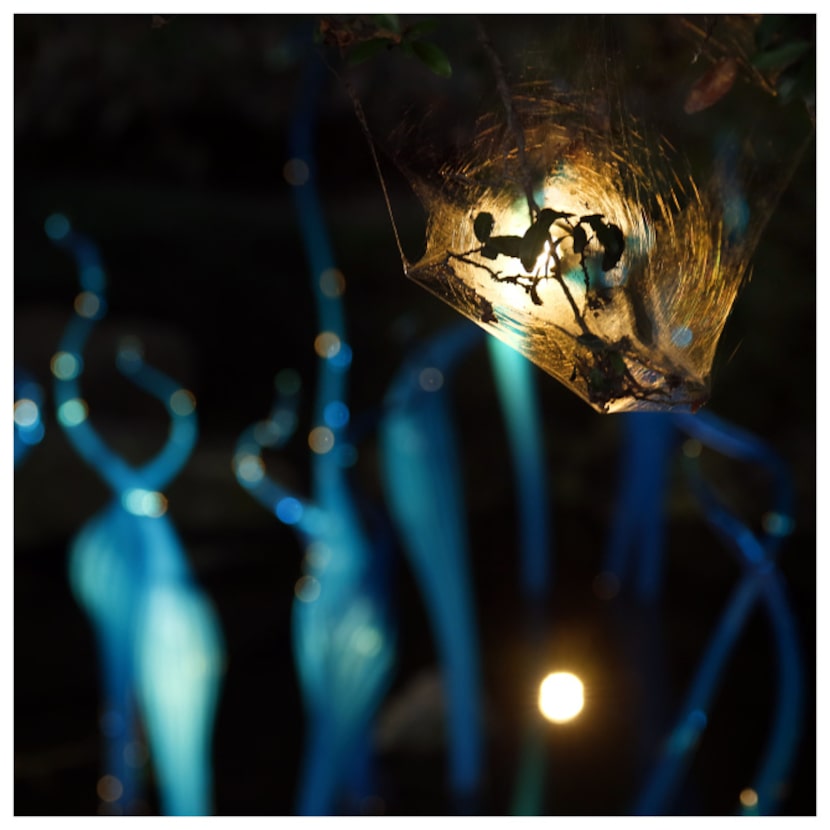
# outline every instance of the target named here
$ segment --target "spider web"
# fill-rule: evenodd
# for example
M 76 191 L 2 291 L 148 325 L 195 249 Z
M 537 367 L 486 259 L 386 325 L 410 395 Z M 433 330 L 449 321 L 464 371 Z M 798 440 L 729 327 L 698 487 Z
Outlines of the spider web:
M 382 90 L 364 75 L 361 92 L 350 86 L 367 137 L 390 135 L 383 148 L 404 174 L 427 212 L 425 251 L 409 258 L 398 239 L 405 274 L 538 365 L 601 412 L 698 407 L 707 400 L 716 348 L 760 233 L 796 164 L 782 165 L 780 145 L 791 141 L 801 124 L 785 125 L 747 61 L 754 20 L 745 17 L 694 21 L 681 18 L 563 18 L 548 16 L 515 26 L 452 20 L 454 74 L 451 81 L 398 70 L 390 55 L 382 73 Z M 683 100 L 702 70 L 727 54 L 745 69 L 740 97 L 693 117 L 683 111 Z

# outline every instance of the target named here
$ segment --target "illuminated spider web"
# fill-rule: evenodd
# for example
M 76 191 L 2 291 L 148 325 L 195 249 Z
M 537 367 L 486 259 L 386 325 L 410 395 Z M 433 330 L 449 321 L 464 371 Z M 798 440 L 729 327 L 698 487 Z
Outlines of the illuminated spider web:
M 425 252 L 412 260 L 400 249 L 406 275 L 527 357 L 601 412 L 698 407 L 708 399 L 713 358 L 759 235 L 793 166 L 781 171 L 781 157 L 764 125 L 772 100 L 749 71 L 738 102 L 694 117 L 683 111 L 683 100 L 707 63 L 728 54 L 744 68 L 752 20 L 721 21 L 720 29 L 675 18 L 545 18 L 522 29 L 500 34 L 498 51 L 490 38 L 497 25 L 471 24 L 466 37 L 455 32 L 467 50 L 454 65 L 453 81 L 395 74 L 391 58 L 383 69 L 383 83 L 411 106 L 404 117 L 381 95 L 364 112 L 350 86 L 367 136 L 391 134 L 388 151 L 427 211 Z M 376 92 L 367 81 L 362 92 L 369 101 Z M 658 44 L 666 54 L 644 61 Z

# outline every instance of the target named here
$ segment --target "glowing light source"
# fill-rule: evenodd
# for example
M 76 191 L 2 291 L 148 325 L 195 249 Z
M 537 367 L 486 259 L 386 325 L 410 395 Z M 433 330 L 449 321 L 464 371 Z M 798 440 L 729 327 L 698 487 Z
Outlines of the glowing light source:
M 50 362 L 50 367 L 54 376 L 60 380 L 71 380 L 77 377 L 80 373 L 82 369 L 82 363 L 81 359 L 78 355 L 64 351 L 58 351 L 52 358 Z
M 323 271 L 320 277 L 319 284 L 322 294 L 326 297 L 331 299 L 339 297 L 344 293 L 346 286 L 345 277 L 339 269 L 334 268 L 330 268 Z
M 739 798 L 742 806 L 749 808 L 756 806 L 758 803 L 758 796 L 756 791 L 751 788 L 746 788 L 740 792 Z
M 331 429 L 327 427 L 318 426 L 311 430 L 308 440 L 308 444 L 312 451 L 318 454 L 326 454 L 334 447 L 335 441 L 335 436 Z
M 560 723 L 569 721 L 576 717 L 582 710 L 584 705 L 584 688 L 582 682 L 576 675 L 566 672 L 557 672 L 548 675 L 541 683 L 539 693 L 539 708 L 544 717 L 553 722 Z
M 73 398 L 61 404 L 58 409 L 57 413 L 57 417 L 60 423 L 67 427 L 76 427 L 88 418 L 88 407 L 85 401 L 79 398 Z
M 264 463 L 260 457 L 251 453 L 245 452 L 241 452 L 236 455 L 234 459 L 234 466 L 235 472 L 239 479 L 244 483 L 255 484 L 262 480 L 265 473 L 265 468 Z
M 41 404 L 43 396 L 40 386 L 22 369 L 15 367 L 14 388 L 14 462 L 15 468 L 22 462 L 31 447 L 39 443 L 44 438 L 45 428 L 41 416 Z
M 314 348 L 318 356 L 325 358 L 332 358 L 340 352 L 341 344 L 341 340 L 334 332 L 325 331 L 317 335 L 314 342 Z
M 118 800 L 121 796 L 123 792 L 123 786 L 120 780 L 116 777 L 112 775 L 104 775 L 98 780 L 96 789 L 99 797 L 102 801 L 111 802 Z
M 95 318 L 101 309 L 102 305 L 100 297 L 92 291 L 83 291 L 76 296 L 73 307 L 76 313 L 80 316 L 86 318 Z
M 39 416 L 39 410 L 34 401 L 26 398 L 22 398 L 14 402 L 14 422 L 19 426 L 25 428 L 31 427 L 37 423 Z
M 298 499 L 291 497 L 285 497 L 278 502 L 275 509 L 276 516 L 283 522 L 290 525 L 296 524 L 301 520 L 304 511 L 301 503 Z
M 196 404 L 195 396 L 188 390 L 184 389 L 179 389 L 170 396 L 169 403 L 170 407 L 174 414 L 182 416 L 189 415 L 194 411 Z
M 162 493 L 134 487 L 123 494 L 121 500 L 123 507 L 130 513 L 137 516 L 144 516 L 152 518 L 157 518 L 165 514 L 167 510 L 167 499 Z
M 625 73 L 597 85 L 594 72 L 574 71 L 566 91 L 549 82 L 549 66 L 526 64 L 523 84 L 511 89 L 493 47 L 480 58 L 491 61 L 504 114 L 471 110 L 440 120 L 426 99 L 423 113 L 413 106 L 419 140 L 410 147 L 399 144 L 400 160 L 428 214 L 424 256 L 413 262 L 398 244 L 405 274 L 549 373 L 601 412 L 697 408 L 707 399 L 713 356 L 762 226 L 768 221 L 770 192 L 781 186 L 753 169 L 763 156 L 754 146 L 737 107 L 720 138 L 677 122 L 672 145 L 658 133 L 659 126 L 628 110 L 618 86 Z M 631 55 L 610 49 L 606 38 L 594 43 L 564 26 L 557 54 L 583 67 L 601 52 L 601 61 L 622 66 Z M 462 151 L 447 155 L 438 148 L 450 124 L 475 136 Z M 655 105 L 669 90 L 652 77 Z M 612 135 L 606 117 L 623 126 Z M 419 93 L 409 88 L 405 96 L 410 104 Z M 811 128 L 804 118 L 803 139 L 808 140 Z M 761 117 L 779 118 L 770 106 Z M 363 127 L 369 141 L 371 114 Z M 515 151 L 505 158 L 505 140 Z M 553 43 L 547 32 L 543 54 Z M 640 65 L 630 67 L 635 74 L 646 70 Z

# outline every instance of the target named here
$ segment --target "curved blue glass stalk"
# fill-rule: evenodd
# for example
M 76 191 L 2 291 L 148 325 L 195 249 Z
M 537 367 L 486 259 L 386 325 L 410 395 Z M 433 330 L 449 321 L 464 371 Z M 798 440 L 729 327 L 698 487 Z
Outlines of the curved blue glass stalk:
M 466 323 L 436 337 L 411 356 L 397 373 L 386 395 L 380 438 L 383 477 L 387 499 L 426 604 L 441 663 L 447 690 L 451 788 L 459 803 L 459 811 L 468 810 L 480 784 L 482 740 L 478 650 L 469 568 L 465 513 L 456 447 L 446 391 L 449 374 L 464 352 L 480 341 L 480 330 Z
M 772 730 L 753 787 L 755 799 L 749 798 L 744 812 L 762 814 L 774 813 L 793 761 L 800 731 L 803 690 L 803 672 L 793 616 L 788 604 L 782 580 L 775 566 L 774 555 L 792 526 L 793 491 L 789 475 L 783 462 L 759 440 L 711 415 L 702 413 L 695 416 L 681 415 L 673 416 L 678 427 L 702 443 L 734 458 L 763 466 L 773 478 L 775 510 L 765 517 L 765 533 L 757 535 L 722 504 L 694 466 L 690 470 L 690 480 L 709 522 L 737 554 L 744 568 L 744 575 L 732 595 L 704 654 L 661 758 L 637 804 L 636 814 L 649 815 L 662 813 L 675 790 L 706 724 L 708 710 L 729 657 L 758 599 L 763 601 L 772 625 L 778 659 L 778 697 Z
M 33 446 L 39 443 L 43 438 L 45 431 L 42 418 L 43 394 L 41 387 L 26 371 L 15 366 L 14 371 L 14 466 L 17 467 L 24 459 Z
M 535 367 L 520 353 L 493 337 L 486 339 L 503 417 L 506 425 L 516 485 L 516 503 L 519 520 L 519 543 L 521 567 L 521 589 L 526 603 L 535 608 L 543 606 L 551 592 L 551 525 L 548 507 L 548 490 L 543 441 L 544 431 L 535 382 Z
M 520 581 L 526 616 L 526 635 L 531 639 L 532 657 L 531 672 L 541 677 L 545 667 L 541 665 L 544 653 L 543 639 L 545 607 L 552 589 L 551 568 L 552 547 L 550 514 L 543 438 L 544 432 L 535 381 L 535 368 L 522 354 L 491 337 L 486 340 L 503 417 L 506 425 L 516 487 L 516 506 L 519 519 Z M 540 815 L 543 807 L 546 761 L 544 733 L 540 728 L 538 713 L 533 712 L 525 726 L 520 764 L 511 811 L 514 815 Z
M 309 723 L 296 809 L 300 815 L 332 814 L 351 777 L 353 758 L 365 756 L 371 721 L 389 684 L 394 658 L 394 639 L 384 596 L 378 552 L 371 546 L 363 530 L 344 468 L 353 452 L 347 440 L 348 408 L 346 399 L 351 350 L 346 340 L 342 295 L 342 276 L 336 270 L 317 190 L 312 145 L 315 109 L 323 67 L 315 60 L 307 67 L 289 137 L 291 160 L 308 172 L 306 180 L 294 188 L 295 202 L 315 298 L 320 331 L 314 345 L 320 357 L 312 427 L 308 440 L 312 450 L 312 498 L 302 498 L 266 474 L 261 449 L 280 446 L 295 431 L 297 383 L 290 375 L 278 377 L 278 397 L 269 419 L 251 428 L 240 437 L 233 463 L 239 483 L 297 532 L 306 546 L 305 575 L 297 582 L 293 612 L 294 653 Z
M 198 438 L 194 397 L 173 380 L 144 363 L 136 346 L 123 347 L 118 355 L 117 367 L 131 382 L 164 404 L 171 421 L 167 442 L 157 455 L 136 470 L 109 448 L 90 423 L 80 387 L 85 347 L 93 330 L 106 311 L 104 272 L 94 243 L 73 231 L 65 217 L 55 214 L 46 221 L 46 231 L 53 242 L 73 255 L 77 264 L 82 291 L 75 299 L 75 312 L 51 361 L 58 421 L 75 450 L 109 484 L 114 496 L 109 504 L 82 527 L 70 545 L 70 580 L 75 596 L 92 619 L 98 640 L 102 668 L 104 705 L 100 725 L 105 738 L 104 767 L 109 778 L 98 788 L 110 812 L 133 812 L 140 789 L 136 758 L 140 758 L 136 712 L 140 713 L 149 741 L 164 812 L 170 815 L 210 814 L 212 798 L 210 744 L 223 660 L 222 636 L 213 610 L 192 579 L 183 547 L 166 513 L 167 501 L 161 491 L 184 466 Z
M 620 584 L 626 579 L 630 568 L 636 568 L 633 578 L 637 599 L 646 602 L 654 602 L 659 592 L 662 579 L 661 570 L 662 552 L 665 529 L 665 513 L 663 502 L 665 497 L 668 459 L 676 443 L 676 430 L 670 413 L 627 413 L 620 417 L 623 431 L 621 470 L 617 501 L 605 555 L 604 571 L 615 578 Z

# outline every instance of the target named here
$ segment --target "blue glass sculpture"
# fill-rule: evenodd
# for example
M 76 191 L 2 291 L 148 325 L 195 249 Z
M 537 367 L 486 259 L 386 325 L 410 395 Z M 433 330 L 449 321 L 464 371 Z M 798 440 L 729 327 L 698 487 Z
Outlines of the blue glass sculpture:
M 524 634 L 530 645 L 529 674 L 537 680 L 545 673 L 545 616 L 553 586 L 552 573 L 553 540 L 545 455 L 543 443 L 545 432 L 535 381 L 535 367 L 520 354 L 495 338 L 486 339 L 511 454 L 516 493 L 516 509 L 519 521 L 520 584 L 525 615 Z M 538 712 L 534 712 L 526 718 L 523 729 L 522 746 L 511 812 L 515 815 L 540 815 L 543 809 L 546 764 L 545 749 L 545 730 L 540 727 Z
M 625 432 L 627 440 L 621 484 L 624 494 L 615 518 L 606 564 L 606 575 L 622 579 L 635 570 L 637 595 L 646 602 L 654 599 L 660 587 L 659 562 L 662 557 L 662 499 L 665 470 L 671 450 L 676 447 L 683 432 L 694 440 L 686 462 L 688 479 L 710 525 L 739 559 L 743 574 L 719 619 L 656 763 L 632 811 L 639 815 L 657 815 L 672 812 L 672 802 L 706 727 L 726 665 L 757 603 L 763 603 L 771 624 L 777 657 L 778 695 L 772 729 L 754 783 L 741 793 L 739 811 L 754 814 L 775 813 L 791 769 L 799 737 L 803 699 L 803 669 L 793 616 L 775 560 L 782 541 L 792 531 L 793 493 L 789 473 L 781 460 L 758 439 L 708 413 L 690 414 L 627 414 Z M 706 482 L 695 459 L 702 446 L 764 469 L 773 483 L 773 508 L 764 515 L 762 532 L 754 531 L 724 505 L 710 484 Z M 646 686 L 660 682 L 652 677 Z
M 445 390 L 451 372 L 463 353 L 481 341 L 479 331 L 466 323 L 432 339 L 407 360 L 394 379 L 386 395 L 380 433 L 384 485 L 390 509 L 427 607 L 445 682 L 450 760 L 449 765 L 451 787 L 459 812 L 469 812 L 481 782 L 482 754 L 482 716 L 478 650 L 469 570 L 465 512 L 452 420 Z
M 336 268 L 316 190 L 316 176 L 312 150 L 314 112 L 323 69 L 314 62 L 307 68 L 289 138 L 292 168 L 303 174 L 293 177 L 295 202 L 309 267 L 320 329 L 314 344 L 319 360 L 312 428 L 307 439 L 312 452 L 312 498 L 301 497 L 266 474 L 261 450 L 281 446 L 295 432 L 299 377 L 289 372 L 278 375 L 276 403 L 268 419 L 251 427 L 240 437 L 234 458 L 234 469 L 240 484 L 287 525 L 293 526 L 305 548 L 304 575 L 296 582 L 292 621 L 294 653 L 307 715 L 307 737 L 296 808 L 299 815 L 333 814 L 353 781 L 356 759 L 366 758 L 370 724 L 391 679 L 395 648 L 383 587 L 383 571 L 378 552 L 363 529 L 346 471 L 356 452 L 348 440 L 347 382 L 352 353 L 346 339 L 342 295 L 346 281 Z
M 186 463 L 197 438 L 194 396 L 162 373 L 145 364 L 135 341 L 119 350 L 117 367 L 132 383 L 164 404 L 171 421 L 168 439 L 159 454 L 135 469 L 109 448 L 91 425 L 80 387 L 86 344 L 96 324 L 106 313 L 105 276 L 95 244 L 71 229 L 67 219 L 58 213 L 48 218 L 45 231 L 55 244 L 71 253 L 76 261 L 82 290 L 75 300 L 75 310 L 52 361 L 57 418 L 72 446 L 112 489 L 112 501 L 80 529 L 70 547 L 70 579 L 73 592 L 92 620 L 98 641 L 103 683 L 101 729 L 105 737 L 104 776 L 97 786 L 107 812 L 120 814 L 134 811 L 141 792 L 139 715 L 147 736 L 164 812 L 170 815 L 200 815 L 212 812 L 210 743 L 223 665 L 223 645 L 219 625 L 212 607 L 193 580 L 180 539 L 166 514 L 167 501 L 162 491 Z
M 45 430 L 42 418 L 43 396 L 41 386 L 26 372 L 15 365 L 14 374 L 14 464 L 16 468 L 24 459 L 32 447 L 42 440 Z

